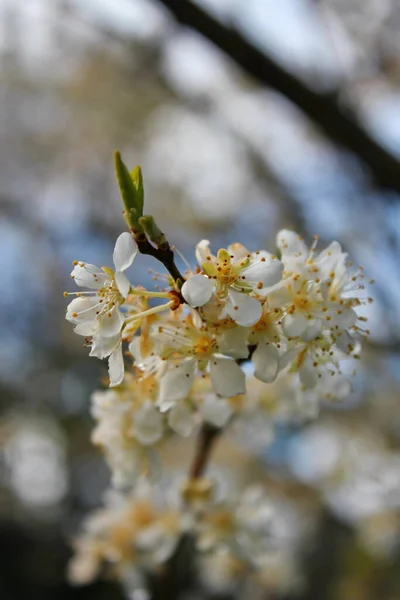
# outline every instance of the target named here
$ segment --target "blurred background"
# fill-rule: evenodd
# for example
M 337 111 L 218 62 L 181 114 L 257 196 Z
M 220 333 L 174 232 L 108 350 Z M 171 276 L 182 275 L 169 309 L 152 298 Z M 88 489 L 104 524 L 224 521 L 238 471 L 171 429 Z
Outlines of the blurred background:
M 122 598 L 119 588 L 108 581 L 76 589 L 65 583 L 65 565 L 71 553 L 69 542 L 83 516 L 99 504 L 110 477 L 103 458 L 91 445 L 90 396 L 107 366 L 90 358 L 65 319 L 64 289 L 72 289 L 69 275 L 74 258 L 100 265 L 110 264 L 114 240 L 124 227 L 112 166 L 112 151 L 118 147 L 128 165 L 141 164 L 145 176 L 146 212 L 154 215 L 172 243 L 192 262 L 195 242 L 207 237 L 215 248 L 237 240 L 254 250 L 262 246 L 273 252 L 278 228 L 294 227 L 309 239 L 318 232 L 322 243 L 338 238 L 356 264 L 361 264 L 376 284 L 365 292 L 376 300 L 368 309 L 370 336 L 357 372 L 354 395 L 343 405 L 325 406 L 318 421 L 303 428 L 280 428 L 271 447 L 254 458 L 244 445 L 242 462 L 220 445 L 221 468 L 229 471 L 231 459 L 268 484 L 271 493 L 292 506 L 290 532 L 308 522 L 307 544 L 300 543 L 296 557 L 301 578 L 292 585 L 271 585 L 265 598 L 316 600 L 400 600 L 400 403 L 400 4 L 395 0 L 202 0 L 194 4 L 181 0 L 0 0 L 0 180 L 0 247 L 2 268 L 0 371 L 0 600 Z M 152 285 L 148 268 L 160 269 L 148 256 L 136 261 L 132 282 Z M 235 598 L 233 590 L 189 598 Z

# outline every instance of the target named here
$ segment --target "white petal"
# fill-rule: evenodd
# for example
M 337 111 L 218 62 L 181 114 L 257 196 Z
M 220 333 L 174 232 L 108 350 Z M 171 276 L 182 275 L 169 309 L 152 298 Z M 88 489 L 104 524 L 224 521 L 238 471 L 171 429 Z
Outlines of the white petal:
M 96 332 L 98 328 L 98 324 L 96 320 L 85 323 L 80 323 L 74 328 L 74 332 L 78 335 L 84 336 L 87 337 L 93 336 Z
M 320 335 L 322 330 L 322 323 L 320 319 L 310 319 L 312 320 L 308 320 L 307 326 L 305 330 L 302 334 L 301 337 L 303 341 L 310 341 L 314 339 Z
M 125 275 L 123 271 L 116 271 L 115 276 L 115 281 L 119 291 L 123 298 L 127 298 L 131 285 L 126 275 Z
M 249 355 L 249 351 L 247 343 L 248 331 L 243 327 L 235 327 L 235 328 L 228 330 L 221 335 L 218 343 L 220 352 L 234 358 L 247 358 Z
M 193 410 L 192 411 L 186 403 L 179 402 L 174 405 L 171 409 L 168 414 L 168 423 L 171 429 L 172 429 L 181 436 L 186 437 L 190 436 L 196 426 L 196 416 Z
M 289 290 L 285 287 L 281 287 L 268 293 L 267 299 L 269 308 L 282 308 L 291 301 L 291 296 Z M 263 295 L 266 293 L 263 289 L 259 292 Z
M 110 277 L 107 275 L 100 269 L 96 266 L 88 263 L 78 263 L 71 272 L 71 276 L 74 280 L 77 285 L 82 287 L 86 287 L 90 289 L 98 289 L 102 287 L 106 282 L 110 280 Z
M 342 400 L 348 396 L 352 393 L 352 385 L 351 381 L 347 378 L 338 374 L 334 376 L 330 376 L 331 382 L 329 387 L 324 389 L 325 395 L 328 399 Z
M 120 385 L 124 378 L 124 365 L 122 349 L 122 344 L 119 344 L 115 350 L 111 354 L 108 361 L 108 366 L 110 382 L 110 387 L 114 387 Z
M 203 402 L 199 405 L 199 410 L 205 422 L 210 423 L 216 427 L 220 428 L 225 426 L 229 420 L 232 414 L 232 410 L 228 402 L 225 398 L 219 398 L 210 394 L 205 397 Z
M 196 259 L 199 265 L 203 265 L 202 264 L 207 261 L 207 257 L 211 255 L 210 251 L 209 242 L 208 240 L 201 240 L 196 246 L 196 252 L 195 250 Z
M 111 311 L 102 315 L 98 319 L 99 325 L 98 330 L 100 334 L 105 337 L 113 336 L 119 332 L 120 332 L 125 319 L 124 317 L 117 307 L 114 307 Z
M 134 423 L 132 429 L 132 433 L 138 441 L 144 445 L 150 445 L 155 443 L 162 437 L 163 431 L 163 421 L 162 416 L 157 408 L 155 408 L 150 402 L 146 402 L 134 415 Z
M 293 314 L 288 314 L 283 318 L 282 323 L 282 327 L 284 334 L 288 337 L 297 337 L 301 335 L 306 329 L 308 324 L 308 319 L 300 312 L 298 311 Z
M 301 366 L 299 370 L 300 379 L 302 384 L 307 388 L 313 388 L 317 383 L 319 379 L 318 376 L 318 370 L 313 364 L 312 360 L 308 357 L 306 357 Z
M 132 263 L 136 255 L 138 250 L 137 245 L 131 234 L 127 232 L 124 232 L 117 238 L 114 249 L 113 258 L 114 264 L 117 271 L 125 271 Z
M 279 358 L 279 371 L 283 370 L 292 360 L 294 360 L 299 353 L 303 348 L 301 347 L 296 347 L 288 350 L 284 352 L 283 353 Z
M 117 334 L 114 336 L 104 337 L 96 333 L 93 337 L 92 343 L 91 350 L 89 355 L 102 359 L 108 357 L 117 347 L 121 342 L 121 338 L 119 334 Z
M 262 308 L 261 304 L 258 300 L 247 295 L 233 290 L 229 290 L 226 308 L 226 310 L 230 317 L 239 325 L 245 327 L 249 327 L 259 321 L 262 315 Z
M 160 384 L 158 404 L 162 412 L 167 410 L 178 400 L 186 398 L 190 391 L 193 384 L 195 368 L 195 359 L 188 359 L 177 363 L 172 363 L 169 367 L 165 375 L 160 379 Z
M 143 359 L 141 352 L 140 336 L 135 336 L 128 346 L 129 351 L 133 357 L 133 358 L 135 362 L 136 363 L 140 365 Z
M 96 319 L 99 308 L 99 299 L 96 295 L 95 297 L 79 297 L 72 300 L 67 307 L 66 318 L 69 321 L 73 323 L 89 323 Z
M 233 257 L 231 261 L 236 262 L 242 259 L 247 257 L 250 254 L 247 248 L 242 245 L 242 244 L 237 242 L 230 245 L 229 245 L 227 249 L 230 256 Z
M 265 251 L 261 251 L 258 253 L 253 253 L 251 256 L 251 260 L 249 266 L 242 270 L 241 273 L 242 279 L 246 282 L 256 284 L 254 285 L 261 284 L 260 288 L 270 287 L 279 282 L 282 276 L 283 264 L 269 253 Z
M 214 389 L 217 394 L 226 398 L 246 393 L 245 375 L 239 365 L 233 359 L 213 357 L 210 361 L 210 375 L 212 384 Z
M 252 361 L 254 366 L 254 376 L 261 381 L 268 383 L 273 382 L 276 378 L 279 368 L 279 354 L 277 349 L 274 345 L 268 344 L 259 344 L 252 357 Z
M 277 245 L 283 255 L 287 255 L 298 256 L 304 258 L 308 255 L 308 250 L 306 245 L 299 234 L 289 230 L 285 229 L 279 231 L 277 235 Z
M 342 330 L 335 333 L 335 344 L 342 352 L 347 353 L 354 351 L 357 342 L 352 337 L 346 330 Z
M 208 302 L 212 295 L 214 287 L 212 280 L 200 274 L 196 274 L 188 279 L 183 285 L 181 291 L 183 296 L 188 304 L 193 307 L 197 307 L 202 306 Z
M 336 310 L 328 310 L 326 315 L 331 317 L 330 321 L 326 323 L 329 327 L 337 326 L 342 329 L 347 329 L 351 327 L 356 324 L 358 318 L 357 314 L 353 308 L 344 307 L 340 306 L 340 313 Z
M 319 272 L 318 277 L 324 279 L 330 277 L 330 273 L 335 270 L 339 262 L 342 258 L 347 256 L 346 254 L 342 253 L 340 244 L 336 241 L 333 241 L 327 248 L 320 252 L 318 256 L 314 259 L 314 266 L 318 268 Z

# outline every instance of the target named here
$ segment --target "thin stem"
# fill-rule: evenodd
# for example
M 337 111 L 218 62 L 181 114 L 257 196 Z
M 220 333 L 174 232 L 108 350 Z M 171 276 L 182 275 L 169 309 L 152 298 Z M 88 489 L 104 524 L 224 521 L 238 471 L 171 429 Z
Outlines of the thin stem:
M 170 297 L 168 292 L 156 292 L 145 290 L 136 290 L 138 289 L 131 288 L 129 292 L 129 295 L 135 295 L 145 297 L 162 298 L 166 298 Z
M 174 300 L 172 300 L 167 303 L 160 305 L 157 306 L 147 310 L 136 314 L 130 317 L 125 321 L 125 325 L 131 322 L 165 310 L 175 305 L 176 304 Z
M 180 272 L 175 263 L 174 254 L 168 242 L 166 242 L 163 246 L 155 247 L 150 243 L 144 235 L 138 235 L 133 232 L 138 246 L 139 252 L 143 254 L 151 255 L 163 264 L 176 283 L 178 279 L 184 282 L 185 278 Z
M 198 479 L 204 474 L 215 442 L 217 438 L 221 433 L 221 429 L 212 426 L 208 424 L 204 423 L 199 433 L 194 458 L 189 470 L 189 475 L 190 479 Z

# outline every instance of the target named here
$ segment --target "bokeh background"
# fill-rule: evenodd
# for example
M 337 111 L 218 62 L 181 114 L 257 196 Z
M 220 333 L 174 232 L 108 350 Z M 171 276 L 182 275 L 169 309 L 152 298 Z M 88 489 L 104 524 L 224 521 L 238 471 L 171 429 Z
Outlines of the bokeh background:
M 312 520 L 306 544 L 299 545 L 302 585 L 271 590 L 265 598 L 316 600 L 400 600 L 400 411 L 399 396 L 400 380 L 400 4 L 395 0 L 200 0 L 194 4 L 181 0 L 0 0 L 0 212 L 1 295 L 0 400 L 0 600 L 118 599 L 124 597 L 114 583 L 104 582 L 79 589 L 65 583 L 65 565 L 71 553 L 69 541 L 83 516 L 99 504 L 110 477 L 102 458 L 91 445 L 90 395 L 107 366 L 89 357 L 65 319 L 64 289 L 70 289 L 71 260 L 78 259 L 101 265 L 110 263 L 114 240 L 124 226 L 112 166 L 112 150 L 118 147 L 129 165 L 141 164 L 145 177 L 147 214 L 152 212 L 172 243 L 193 262 L 193 245 L 201 238 L 209 238 L 215 248 L 237 240 L 254 250 L 262 246 L 273 252 L 275 233 L 281 226 L 296 228 L 310 239 L 317 232 L 323 242 L 336 238 L 376 282 L 365 294 L 376 297 L 368 312 L 370 336 L 357 372 L 354 395 L 342 406 L 325 406 L 319 420 L 302 428 L 281 427 L 271 447 L 258 455 L 253 467 L 255 476 L 268 483 L 269 489 L 291 505 L 298 521 Z M 150 268 L 159 269 L 151 258 L 141 257 L 132 274 L 133 281 L 151 285 Z M 250 469 L 245 447 L 242 461 L 221 446 L 221 460 L 229 472 L 229 459 Z

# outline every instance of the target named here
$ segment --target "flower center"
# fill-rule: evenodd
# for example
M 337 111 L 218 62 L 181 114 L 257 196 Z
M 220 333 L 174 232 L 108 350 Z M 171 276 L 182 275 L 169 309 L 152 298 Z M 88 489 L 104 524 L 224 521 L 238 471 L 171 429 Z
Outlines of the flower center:
M 205 336 L 200 336 L 194 345 L 193 348 L 196 354 L 204 354 L 202 355 L 208 354 L 212 351 L 213 347 L 213 342 L 212 338 L 209 338 Z

